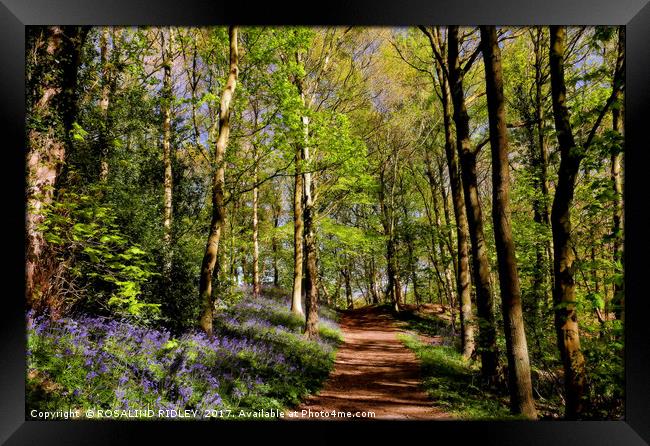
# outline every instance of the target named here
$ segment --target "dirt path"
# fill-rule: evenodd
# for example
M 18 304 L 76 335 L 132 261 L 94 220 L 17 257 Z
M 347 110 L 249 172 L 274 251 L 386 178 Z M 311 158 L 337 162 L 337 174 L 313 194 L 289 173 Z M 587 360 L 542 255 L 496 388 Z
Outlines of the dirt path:
M 311 396 L 297 409 L 299 414 L 304 410 L 315 412 L 326 411 L 361 412 L 374 411 L 377 419 L 450 419 L 449 415 L 433 407 L 433 403 L 421 387 L 419 363 L 414 353 L 406 347 L 396 336 L 401 330 L 395 326 L 394 320 L 388 312 L 372 307 L 346 311 L 342 316 L 340 323 L 345 342 L 339 348 L 332 373 L 319 394 Z

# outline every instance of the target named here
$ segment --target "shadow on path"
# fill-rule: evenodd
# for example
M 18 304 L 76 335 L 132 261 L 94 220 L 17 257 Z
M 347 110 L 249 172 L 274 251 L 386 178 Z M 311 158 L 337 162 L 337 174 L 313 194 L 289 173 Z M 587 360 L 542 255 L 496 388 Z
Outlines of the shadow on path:
M 297 410 L 299 415 L 304 410 L 315 412 L 364 412 L 373 411 L 376 419 L 452 419 L 449 415 L 434 407 L 432 402 L 421 387 L 420 366 L 414 353 L 404 345 L 396 336 L 402 331 L 395 326 L 395 319 L 386 308 L 369 306 L 354 310 L 343 311 L 340 323 L 344 340 L 338 351 L 333 371 L 318 395 L 310 396 Z M 350 419 L 334 417 L 324 418 L 317 419 Z

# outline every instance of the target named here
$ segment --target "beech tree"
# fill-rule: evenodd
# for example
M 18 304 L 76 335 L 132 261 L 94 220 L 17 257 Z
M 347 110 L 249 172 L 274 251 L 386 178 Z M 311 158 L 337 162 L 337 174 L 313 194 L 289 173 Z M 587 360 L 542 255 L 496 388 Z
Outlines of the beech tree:
M 571 220 L 571 208 L 580 164 L 593 141 L 607 111 L 614 101 L 619 90 L 622 86 L 623 64 L 616 70 L 611 94 L 600 111 L 583 144 L 579 146 L 575 141 L 567 103 L 565 79 L 564 57 L 566 45 L 566 28 L 561 26 L 551 26 L 550 31 L 550 70 L 554 120 L 561 158 L 551 215 L 554 257 L 554 279 L 553 296 L 555 307 L 555 323 L 559 350 L 564 365 L 566 396 L 566 418 L 571 419 L 579 418 L 584 409 L 585 383 L 585 360 L 581 349 L 575 293 L 575 285 L 573 264 L 575 257 L 571 242 L 572 225 Z
M 238 64 L 238 53 L 237 40 L 238 28 L 230 25 L 229 30 L 230 54 L 230 68 L 227 82 L 221 98 L 218 125 L 215 125 L 211 137 L 216 137 L 215 152 L 215 171 L 213 179 L 212 202 L 212 218 L 210 226 L 210 231 L 202 263 L 199 290 L 202 306 L 201 327 L 208 335 L 212 335 L 213 306 L 212 285 L 212 278 L 219 251 L 219 244 L 225 221 L 224 193 L 225 171 L 224 155 L 227 147 L 230 130 L 230 106 L 235 90 L 239 73 Z
M 482 147 L 482 143 L 475 148 L 471 148 L 469 125 L 469 118 L 466 108 L 463 86 L 463 77 L 473 63 L 478 52 L 474 51 L 462 67 L 459 55 L 458 27 L 450 26 L 447 31 L 448 35 L 448 60 L 451 95 L 454 111 L 454 119 L 456 127 L 456 144 L 459 158 L 471 243 L 478 314 L 479 336 L 479 347 L 481 358 L 481 366 L 484 379 L 491 382 L 496 380 L 498 363 L 498 352 L 496 342 L 496 332 L 494 310 L 494 302 L 490 280 L 490 269 L 487 257 L 487 249 L 483 225 L 483 215 L 477 189 L 476 156 Z
M 620 263 L 619 271 L 623 271 L 623 246 L 621 242 L 621 234 L 624 223 L 623 202 L 623 192 L 622 155 L 619 149 L 614 149 L 611 155 L 611 176 L 615 197 L 615 204 L 613 214 L 612 232 L 613 236 L 613 261 Z M 612 130 L 623 136 L 624 130 L 623 119 L 624 113 L 622 88 L 620 84 L 624 83 L 625 39 L 625 26 L 619 26 L 618 33 L 617 53 L 612 85 L 614 97 L 614 101 L 612 105 Z M 620 275 L 614 284 L 614 311 L 618 318 L 622 318 L 624 311 L 624 284 Z
M 162 144 L 164 171 L 164 175 L 163 234 L 165 249 L 164 274 L 168 276 L 171 268 L 172 204 L 173 184 L 172 170 L 171 127 L 171 110 L 173 97 L 172 86 L 172 30 L 169 28 L 161 31 L 160 35 L 161 39 L 161 62 L 163 70 L 163 80 L 161 104 L 162 118 Z
M 471 288 L 469 264 L 469 232 L 465 204 L 458 163 L 458 157 L 453 136 L 452 121 L 452 107 L 449 88 L 449 70 L 446 58 L 445 47 L 438 28 L 428 29 L 424 27 L 419 27 L 429 39 L 430 46 L 434 56 L 435 71 L 439 86 L 439 97 L 442 105 L 445 142 L 444 144 L 456 225 L 457 250 L 458 254 L 457 267 L 457 292 L 460 305 L 460 318 L 462 337 L 462 349 L 464 358 L 470 358 L 474 352 L 475 347 L 471 295 Z
M 507 350 L 510 400 L 512 413 L 522 414 L 531 419 L 536 419 L 536 411 L 533 398 L 528 350 L 522 311 L 521 296 L 516 260 L 515 248 L 512 237 L 510 220 L 508 146 L 503 89 L 503 78 L 501 64 L 501 55 L 495 26 L 481 26 L 481 50 L 484 58 L 491 150 L 492 156 L 493 207 L 495 242 L 499 267 L 499 274 L 505 337 Z

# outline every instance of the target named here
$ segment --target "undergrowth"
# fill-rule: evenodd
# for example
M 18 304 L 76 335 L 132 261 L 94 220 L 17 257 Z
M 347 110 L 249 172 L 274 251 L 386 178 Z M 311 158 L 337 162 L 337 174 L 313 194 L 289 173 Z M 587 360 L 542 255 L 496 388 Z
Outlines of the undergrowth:
M 214 336 L 211 340 L 201 332 L 193 330 L 175 338 L 168 331 L 135 325 L 127 321 L 80 315 L 52 321 L 47 317 L 28 314 L 28 363 L 26 397 L 28 418 L 34 408 L 38 411 L 79 410 L 83 416 L 86 410 L 153 410 L 156 415 L 161 411 L 197 410 L 199 415 L 230 412 L 237 415 L 240 411 L 278 410 L 296 405 L 308 394 L 317 391 L 330 372 L 341 335 L 335 321 L 322 316 L 320 322 L 320 340 L 308 340 L 301 334 L 303 322 L 291 313 L 285 300 L 262 298 L 254 300 L 244 300 L 229 308 L 219 312 L 214 321 Z
M 434 315 L 404 310 L 395 316 L 408 333 L 400 336 L 400 340 L 415 353 L 421 364 L 422 381 L 425 389 L 433 400 L 435 405 L 455 418 L 464 420 L 501 419 L 505 420 L 518 419 L 509 412 L 507 396 L 483 385 L 481 381 L 479 365 L 464 359 L 458 351 L 459 346 L 454 344 L 454 337 L 448 322 Z M 430 336 L 441 336 L 435 345 L 423 342 L 419 335 Z
M 467 420 L 496 419 L 516 419 L 509 412 L 507 402 L 502 395 L 492 394 L 481 387 L 480 382 L 479 370 L 464 359 L 453 347 L 438 345 L 427 345 L 413 335 L 399 335 L 405 345 L 414 351 L 421 363 L 423 386 L 434 401 L 435 405 L 456 418 Z

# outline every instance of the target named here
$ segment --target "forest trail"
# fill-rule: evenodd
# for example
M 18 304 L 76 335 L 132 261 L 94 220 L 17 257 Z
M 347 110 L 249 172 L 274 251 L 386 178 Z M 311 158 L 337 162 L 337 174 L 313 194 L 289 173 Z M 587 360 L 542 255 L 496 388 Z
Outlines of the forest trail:
M 420 366 L 415 354 L 398 339 L 397 335 L 403 331 L 398 328 L 395 320 L 388 310 L 375 307 L 365 307 L 360 309 L 343 311 L 340 323 L 344 340 L 337 353 L 333 371 L 320 392 L 311 396 L 297 409 L 299 414 L 302 410 L 359 412 L 373 411 L 377 419 L 448 419 L 452 417 L 436 408 L 421 386 Z M 344 419 L 328 417 L 319 419 Z

